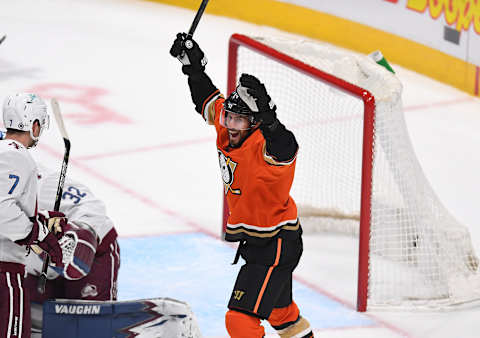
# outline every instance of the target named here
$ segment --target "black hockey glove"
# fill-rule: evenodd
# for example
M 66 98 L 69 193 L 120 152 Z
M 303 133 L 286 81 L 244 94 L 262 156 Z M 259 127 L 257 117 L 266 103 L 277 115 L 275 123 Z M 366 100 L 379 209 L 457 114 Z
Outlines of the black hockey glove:
M 273 131 L 277 127 L 279 123 L 276 114 L 276 106 L 268 94 L 264 85 L 254 76 L 247 74 L 242 74 L 240 78 L 240 83 L 243 87 L 247 88 L 247 92 L 255 99 L 258 109 L 258 113 L 254 113 L 255 121 L 261 122 L 260 127 L 263 130 Z
M 186 33 L 178 33 L 176 37 L 170 50 L 170 54 L 175 57 L 183 64 L 182 68 L 182 72 L 187 75 L 191 75 L 201 73 L 205 70 L 205 66 L 207 63 L 207 59 L 202 51 L 198 45 L 193 39 L 189 39 Z

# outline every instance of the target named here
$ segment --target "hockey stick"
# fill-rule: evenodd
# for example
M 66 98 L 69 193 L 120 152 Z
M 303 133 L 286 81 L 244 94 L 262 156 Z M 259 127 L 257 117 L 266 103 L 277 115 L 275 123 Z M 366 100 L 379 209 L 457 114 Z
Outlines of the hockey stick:
M 197 12 L 189 30 L 187 36 L 187 38 L 192 38 L 192 37 L 201 18 L 209 1 L 210 0 L 202 0 L 202 2 Z
M 6 38 L 6 35 L 4 35 L 4 36 L 0 38 L 0 43 L 1 45 Z
M 54 97 L 51 101 L 51 105 L 54 116 L 59 129 L 64 141 L 65 148 L 63 161 L 58 183 L 54 207 L 54 211 L 59 211 L 62 196 L 66 173 L 69 157 L 70 148 L 71 144 L 67 133 L 61 113 L 58 101 Z M 45 286 L 47 278 L 47 272 L 50 258 L 47 254 L 43 261 L 42 271 L 38 283 L 37 289 L 42 295 L 45 291 Z

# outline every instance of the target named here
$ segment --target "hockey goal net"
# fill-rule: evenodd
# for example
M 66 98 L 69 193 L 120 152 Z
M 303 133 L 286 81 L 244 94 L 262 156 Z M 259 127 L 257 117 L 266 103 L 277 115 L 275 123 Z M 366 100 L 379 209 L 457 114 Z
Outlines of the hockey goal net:
M 230 38 L 229 51 L 228 93 L 232 92 L 241 73 L 250 73 L 261 79 L 278 108 L 279 119 L 295 134 L 300 147 L 297 160 L 296 174 L 291 193 L 298 206 L 301 222 L 305 232 L 324 230 L 359 235 L 359 253 L 357 310 L 362 311 L 372 307 L 439 308 L 470 301 L 480 298 L 480 287 L 477 258 L 473 250 L 468 229 L 454 219 L 442 205 L 427 181 L 411 146 L 402 110 L 402 86 L 396 76 L 367 57 L 316 42 L 262 37 L 256 38 L 235 34 Z M 229 211 L 224 205 L 224 226 Z

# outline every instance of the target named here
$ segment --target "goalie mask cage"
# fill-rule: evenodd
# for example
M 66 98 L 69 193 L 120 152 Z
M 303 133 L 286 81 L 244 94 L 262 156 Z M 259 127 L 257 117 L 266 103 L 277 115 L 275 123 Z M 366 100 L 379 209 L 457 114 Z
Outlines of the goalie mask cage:
M 368 308 L 436 309 L 480 299 L 480 285 L 477 259 L 473 249 L 468 229 L 454 219 L 442 205 L 427 181 L 411 146 L 402 110 L 402 86 L 397 77 L 367 57 L 316 42 L 266 37 L 249 37 L 234 33 L 229 42 L 228 94 L 233 91 L 241 74 L 248 73 L 257 76 L 265 85 L 270 95 L 277 105 L 278 118 L 296 135 L 299 146 L 295 177 L 291 193 L 298 206 L 300 219 L 305 232 L 323 230 L 359 235 L 357 310 L 364 311 Z M 224 200 L 223 229 L 225 230 L 229 210 Z

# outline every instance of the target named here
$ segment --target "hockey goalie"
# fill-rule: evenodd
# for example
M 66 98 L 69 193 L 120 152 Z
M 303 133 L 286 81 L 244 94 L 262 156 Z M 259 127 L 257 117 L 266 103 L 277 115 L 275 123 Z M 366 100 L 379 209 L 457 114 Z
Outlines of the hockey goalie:
M 192 311 L 186 303 L 166 298 L 160 298 L 117 302 L 117 280 L 120 263 L 120 251 L 117 239 L 117 233 L 111 220 L 107 215 L 104 203 L 95 196 L 89 188 L 80 182 L 72 180 L 67 176 L 65 181 L 60 209 L 66 216 L 68 223 L 59 229 L 67 240 L 60 243 L 63 255 L 63 267 L 51 265 L 47 271 L 47 281 L 43 294 L 37 288 L 39 276 L 42 270 L 44 253 L 38 248 L 34 248 L 27 258 L 26 266 L 28 274 L 25 285 L 31 297 L 32 337 L 54 338 L 59 337 L 178 337 L 201 337 Z M 39 177 L 39 186 L 38 201 L 40 208 L 51 205 L 55 200 L 59 174 L 41 166 Z

